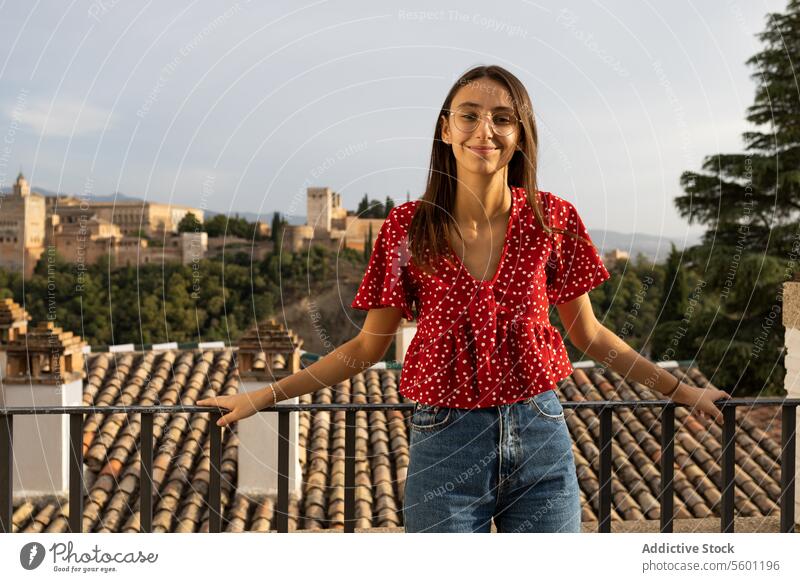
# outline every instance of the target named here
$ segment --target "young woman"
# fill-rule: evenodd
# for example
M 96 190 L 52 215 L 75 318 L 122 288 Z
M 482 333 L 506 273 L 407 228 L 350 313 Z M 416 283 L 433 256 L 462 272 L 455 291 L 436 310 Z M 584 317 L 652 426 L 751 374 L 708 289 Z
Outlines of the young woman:
M 548 320 L 549 305 L 554 304 L 573 344 L 622 375 L 646 385 L 720 423 L 722 416 L 714 401 L 731 396 L 722 390 L 691 387 L 645 359 L 595 319 L 587 292 L 610 278 L 574 205 L 556 195 L 536 188 L 538 138 L 530 98 L 518 78 L 499 66 L 482 66 L 469 70 L 450 89 L 437 119 L 427 187 L 422 198 L 394 207 L 379 231 L 368 268 L 351 307 L 369 310 L 360 334 L 308 367 L 255 393 L 203 399 L 199 405 L 217 405 L 230 411 L 218 421 L 223 426 L 249 416 L 268 405 L 341 382 L 380 360 L 391 342 L 402 316 L 419 324 L 403 364 L 398 391 L 416 402 L 410 421 L 410 463 L 405 487 L 403 512 L 406 532 L 488 532 L 493 519 L 499 532 L 579 532 L 581 512 L 571 440 L 556 390 L 557 382 L 573 372 L 561 336 Z

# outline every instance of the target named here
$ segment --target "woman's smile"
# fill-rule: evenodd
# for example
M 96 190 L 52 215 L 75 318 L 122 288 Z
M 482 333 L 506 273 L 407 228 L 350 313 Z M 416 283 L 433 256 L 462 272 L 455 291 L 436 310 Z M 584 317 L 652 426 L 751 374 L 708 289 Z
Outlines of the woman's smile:
M 479 154 L 486 155 L 492 152 L 497 150 L 497 148 L 484 146 L 466 146 L 471 150 Z

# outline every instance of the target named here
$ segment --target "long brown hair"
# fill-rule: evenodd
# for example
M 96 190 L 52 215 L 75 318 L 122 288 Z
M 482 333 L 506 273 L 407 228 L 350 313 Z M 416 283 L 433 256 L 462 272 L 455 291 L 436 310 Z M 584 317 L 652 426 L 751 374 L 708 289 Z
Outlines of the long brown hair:
M 456 194 L 457 180 L 456 162 L 451 146 L 442 140 L 442 117 L 448 118 L 447 113 L 458 90 L 463 87 L 480 79 L 490 78 L 504 85 L 511 95 L 516 116 L 520 121 L 519 148 L 508 163 L 507 185 L 524 188 L 528 201 L 540 226 L 551 236 L 555 232 L 572 236 L 590 244 L 587 240 L 546 223 L 537 185 L 538 136 L 530 98 L 523 84 L 511 73 L 500 66 L 490 65 L 474 67 L 463 74 L 453 85 L 447 95 L 437 117 L 426 189 L 416 210 L 409 227 L 409 248 L 413 262 L 427 273 L 440 257 L 450 260 L 449 232 L 456 227 L 453 215 Z

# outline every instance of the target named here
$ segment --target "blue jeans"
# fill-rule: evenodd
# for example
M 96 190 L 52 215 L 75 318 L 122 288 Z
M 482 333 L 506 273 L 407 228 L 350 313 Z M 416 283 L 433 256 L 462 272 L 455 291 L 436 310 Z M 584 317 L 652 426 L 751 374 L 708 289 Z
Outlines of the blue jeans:
M 417 403 L 411 417 L 410 458 L 404 495 L 403 514 L 406 532 L 489 532 L 493 518 L 498 532 L 580 532 L 581 514 L 579 491 L 570 436 L 564 417 L 564 412 L 555 390 L 549 390 L 522 401 L 487 408 L 469 409 L 438 407 Z

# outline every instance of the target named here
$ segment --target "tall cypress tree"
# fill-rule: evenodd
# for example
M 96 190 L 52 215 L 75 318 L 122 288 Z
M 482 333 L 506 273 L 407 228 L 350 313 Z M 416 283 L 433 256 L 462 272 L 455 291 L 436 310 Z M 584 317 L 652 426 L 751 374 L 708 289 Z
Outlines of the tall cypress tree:
M 287 223 L 282 217 L 279 212 L 274 212 L 271 224 L 271 239 L 276 245 L 280 243 L 283 234 L 283 230 Z
M 365 261 L 368 261 L 371 255 L 373 244 L 373 229 L 372 224 L 370 221 L 368 231 L 368 235 L 367 239 L 365 243 L 363 254 Z

